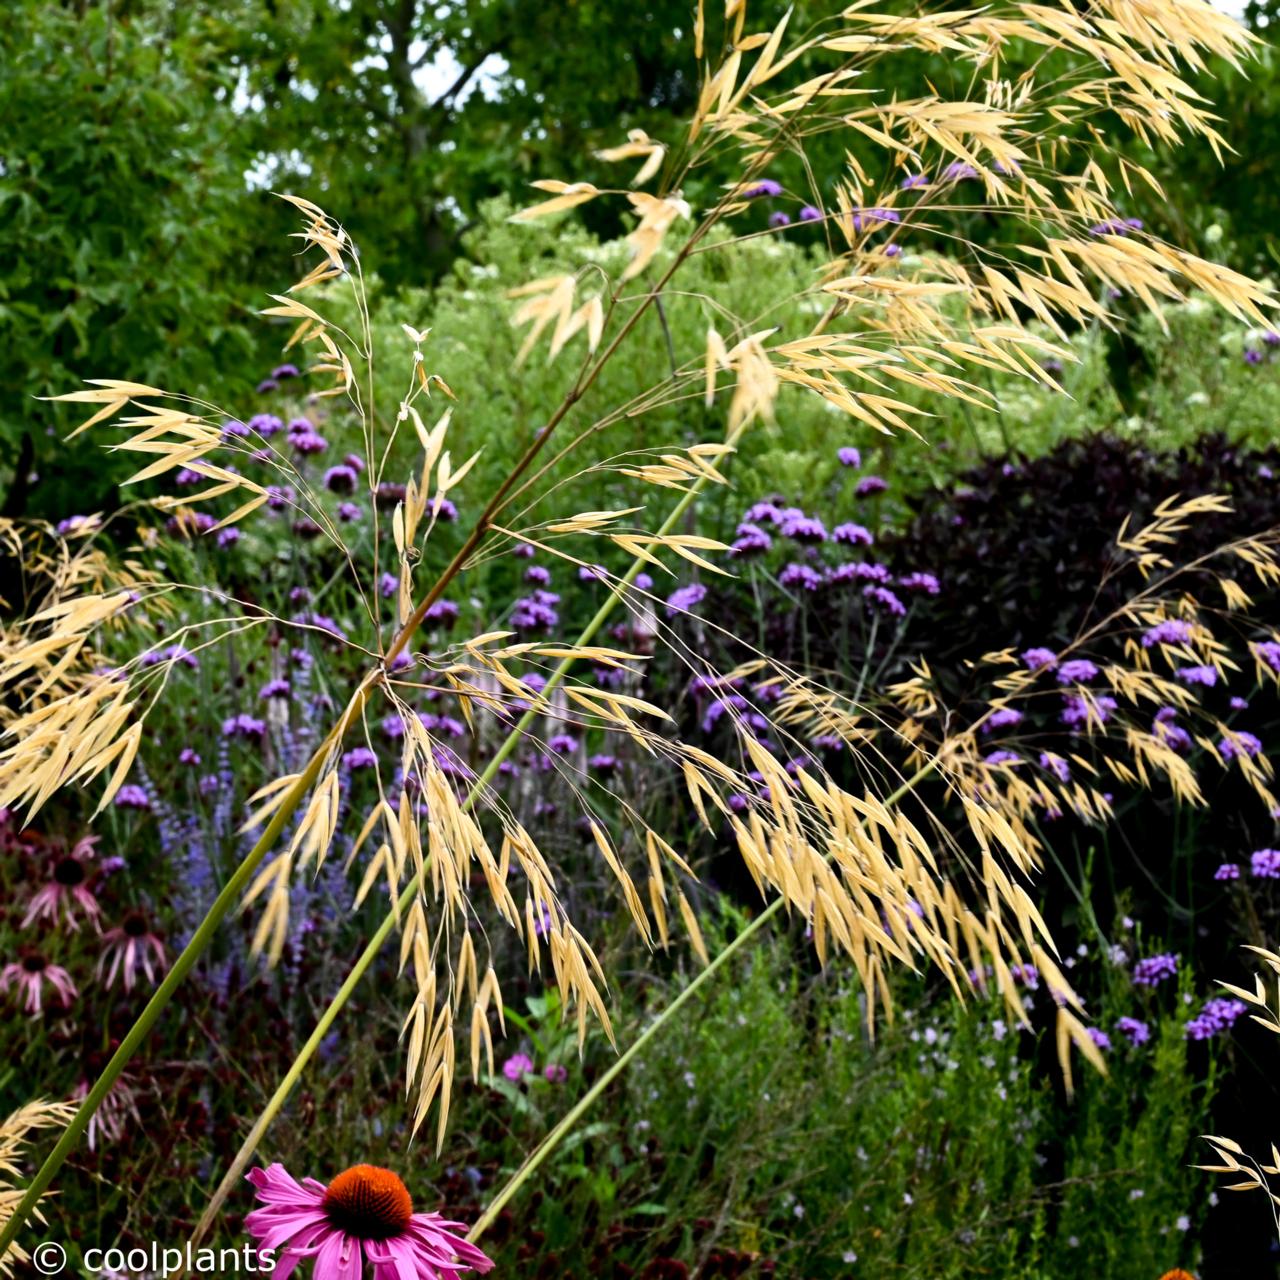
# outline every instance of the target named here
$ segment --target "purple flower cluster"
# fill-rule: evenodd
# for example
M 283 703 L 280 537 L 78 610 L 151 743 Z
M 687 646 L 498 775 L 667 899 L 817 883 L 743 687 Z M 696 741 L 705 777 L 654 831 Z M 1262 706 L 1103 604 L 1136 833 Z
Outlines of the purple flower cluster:
M 870 531 L 863 526 L 853 522 L 846 522 L 838 525 L 832 530 L 831 536 L 833 541 L 839 544 L 853 546 L 873 546 L 874 539 Z
M 151 808 L 150 798 L 144 788 L 135 784 L 125 784 L 118 789 L 114 798 L 114 804 L 118 807 L 145 811 Z
M 1155 987 L 1167 979 L 1175 977 L 1177 972 L 1178 957 L 1171 953 L 1161 953 L 1138 961 L 1133 970 L 1132 978 L 1135 985 Z
M 1255 735 L 1242 731 L 1236 731 L 1227 736 L 1222 737 L 1218 744 L 1218 751 L 1223 758 L 1229 760 L 1242 755 L 1250 757 L 1257 757 L 1262 752 L 1262 743 Z
M 667 599 L 666 608 L 668 616 L 692 611 L 703 601 L 707 593 L 706 587 L 699 583 L 691 583 L 674 591 Z
M 736 556 L 766 553 L 772 546 L 772 537 L 756 524 L 744 521 L 737 526 L 737 538 L 731 546 L 731 553 Z
M 1187 684 L 1214 687 L 1218 679 L 1218 672 L 1213 666 L 1205 665 L 1198 665 L 1178 668 L 1175 673 L 1176 678 Z
M 1280 643 L 1273 641 L 1255 642 L 1251 647 L 1256 656 L 1274 671 L 1280 674 Z
M 265 736 L 266 728 L 265 721 L 251 716 L 245 713 L 240 713 L 224 720 L 222 726 L 222 735 L 227 738 L 240 737 L 248 740 L 259 741 Z
M 786 589 L 796 588 L 807 591 L 815 591 L 823 585 L 824 580 L 821 574 L 806 564 L 793 562 L 785 566 L 779 575 L 778 582 Z
M 1065 706 L 1059 717 L 1062 722 L 1074 728 L 1083 725 L 1106 724 L 1117 705 L 1116 700 L 1108 695 L 1096 695 L 1088 700 L 1081 694 L 1067 694 L 1065 698 Z
M 1256 878 L 1269 879 L 1280 879 L 1280 850 L 1265 848 L 1252 853 L 1250 863 L 1251 874 Z
M 556 593 L 538 589 L 530 595 L 517 600 L 510 619 L 513 628 L 521 633 L 544 631 L 554 628 L 559 623 L 559 615 L 555 607 L 560 601 L 560 596 Z
M 1209 1039 L 1229 1031 L 1233 1024 L 1247 1011 L 1244 1003 L 1236 999 L 1212 998 L 1206 1002 L 1199 1015 L 1185 1024 L 1184 1034 L 1189 1038 L 1197 1041 Z
M 1099 673 L 1099 668 L 1091 661 L 1087 659 L 1073 659 L 1062 663 L 1057 669 L 1057 679 L 1060 684 L 1071 684 L 1086 683 L 1095 678 Z
M 1150 1027 L 1147 1023 L 1129 1016 L 1123 1016 L 1116 1021 L 1116 1029 L 1122 1034 L 1126 1036 L 1133 1047 L 1138 1047 L 1149 1042 L 1151 1037 Z
M 1141 230 L 1144 224 L 1141 219 L 1133 218 L 1126 219 L 1109 219 L 1089 227 L 1089 233 L 1096 237 L 1109 235 L 1124 236 L 1135 230 Z
M 981 731 L 985 734 L 989 734 L 1003 728 L 1008 728 L 1018 725 L 1023 719 L 1023 713 L 1015 708 L 1005 707 L 996 710 L 988 716 L 982 724 Z
M 1057 662 L 1057 655 L 1054 651 L 1044 647 L 1035 647 L 1025 651 L 1021 656 L 1022 661 L 1028 670 L 1035 671 L 1054 667 Z
M 1189 643 L 1192 634 L 1190 624 L 1180 619 L 1167 619 L 1152 627 L 1143 634 L 1141 644 L 1146 648 L 1160 645 Z

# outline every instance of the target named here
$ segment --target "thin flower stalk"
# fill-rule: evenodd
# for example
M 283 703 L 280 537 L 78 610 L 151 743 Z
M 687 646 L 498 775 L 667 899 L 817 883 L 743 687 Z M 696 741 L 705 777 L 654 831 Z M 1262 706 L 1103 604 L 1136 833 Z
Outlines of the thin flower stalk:
M 393 908 L 386 914 L 259 1115 L 205 1209 L 190 1239 L 193 1250 L 205 1238 L 228 1195 L 235 1189 L 267 1131 L 352 995 L 421 890 L 423 872 L 416 873 L 408 883 Z M 515 724 L 469 791 L 462 807 L 472 808 L 541 713 L 533 706 Z M 590 644 L 642 569 L 644 561 L 637 557 L 574 642 L 574 648 Z M 707 476 L 696 480 L 674 506 L 658 532 L 661 537 L 676 527 L 709 483 Z M 562 684 L 576 659 L 572 655 L 561 660 L 548 677 L 543 693 L 550 693 Z M 624 1066 L 634 1052 L 634 1046 L 619 1059 Z M 731 448 L 736 442 L 740 431 L 726 441 Z M 784 901 L 780 899 L 767 910 L 769 915 Z M 713 967 L 718 967 L 724 957 L 719 957 Z M 171 1275 L 182 1276 L 181 1268 Z
M 631 1062 L 713 978 L 756 938 L 787 904 L 785 898 L 774 899 L 719 952 L 676 997 L 671 1000 L 626 1050 L 621 1053 L 583 1096 L 544 1138 L 494 1197 L 466 1237 L 473 1243 L 478 1242 L 521 1188 L 572 1131 L 611 1084 L 624 1072 Z M 932 764 L 921 770 L 883 801 L 888 809 L 895 806 L 934 770 Z

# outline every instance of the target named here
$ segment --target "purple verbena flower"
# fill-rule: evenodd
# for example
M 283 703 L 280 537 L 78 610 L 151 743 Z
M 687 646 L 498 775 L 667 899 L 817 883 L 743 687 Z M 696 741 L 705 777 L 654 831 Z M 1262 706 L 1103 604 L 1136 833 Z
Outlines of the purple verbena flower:
M 1022 712 L 1016 708 L 1002 707 L 991 713 L 982 723 L 980 731 L 984 734 L 989 734 L 998 730 L 1015 726 L 1021 723 L 1024 717 Z
M 935 575 L 925 572 L 916 571 L 899 578 L 898 583 L 899 588 L 909 591 L 920 591 L 932 596 L 940 593 L 940 584 Z
M 1129 1016 L 1122 1016 L 1115 1024 L 1118 1031 L 1127 1037 L 1132 1047 L 1138 1047 L 1150 1041 L 1151 1034 L 1149 1025 L 1145 1022 Z
M 766 552 L 772 547 L 771 536 L 758 526 L 744 521 L 737 526 L 737 538 L 731 545 L 731 555 L 740 556 Z
M 700 604 L 707 594 L 706 587 L 699 583 L 692 583 L 678 589 L 667 598 L 666 605 L 668 616 L 673 616 L 677 613 L 690 611 Z
M 1150 628 L 1142 637 L 1142 646 L 1148 648 L 1158 645 L 1173 644 L 1186 644 L 1191 638 L 1191 625 L 1181 619 L 1167 619 Z
M 350 494 L 354 492 L 358 482 L 358 473 L 348 465 L 344 463 L 329 468 L 324 474 L 323 481 L 326 488 L 335 493 Z
M 822 584 L 823 580 L 821 575 L 808 565 L 796 562 L 792 562 L 785 566 L 780 573 L 778 580 L 781 586 L 785 588 L 796 588 L 807 591 L 817 590 Z
M 114 797 L 114 803 L 117 807 L 145 811 L 150 810 L 152 806 L 150 798 L 144 788 L 136 784 L 125 784 L 119 788 Z
M 897 617 L 905 617 L 907 611 L 905 606 L 895 593 L 887 587 L 876 584 L 869 584 L 863 588 L 863 596 L 891 615 Z
M 871 546 L 874 542 L 873 536 L 867 528 L 854 522 L 845 522 L 836 526 L 831 533 L 832 540 L 838 543 L 851 546 Z
M 260 740 L 265 736 L 266 728 L 265 721 L 251 716 L 245 713 L 241 713 L 223 720 L 222 731 L 224 737 L 242 737 L 248 740 Z
M 1056 776 L 1060 782 L 1065 783 L 1070 781 L 1070 770 L 1068 762 L 1062 757 L 1053 753 L 1041 752 L 1039 762 L 1042 768 Z
M 1187 684 L 1200 685 L 1206 687 L 1214 687 L 1218 679 L 1218 672 L 1213 666 L 1205 665 L 1198 665 L 1178 668 L 1175 673 L 1176 678 Z
M 1280 850 L 1265 848 L 1251 853 L 1251 873 L 1255 878 L 1270 879 L 1280 879 Z
M 1074 659 L 1063 662 L 1057 669 L 1057 679 L 1060 684 L 1076 684 L 1088 682 L 1096 677 L 1099 673 L 1098 666 L 1088 659 Z
M 1057 656 L 1054 651 L 1044 647 L 1034 647 L 1024 652 L 1021 656 L 1022 661 L 1029 671 L 1037 671 L 1047 668 L 1051 668 L 1057 663 Z
M 1246 1006 L 1241 1000 L 1218 997 L 1207 1000 L 1199 1015 L 1185 1024 L 1184 1033 L 1188 1039 L 1205 1040 L 1227 1032 L 1238 1019 L 1246 1013 Z
M 1236 731 L 1227 736 L 1222 737 L 1218 744 L 1218 751 L 1224 759 L 1232 759 L 1240 755 L 1255 757 L 1262 752 L 1262 743 L 1255 735 L 1242 731 Z
M 1139 960 L 1134 968 L 1132 976 L 1135 985 L 1155 987 L 1167 979 L 1177 976 L 1178 957 L 1172 953 L 1162 953 Z
M 788 517 L 781 526 L 780 532 L 783 536 L 802 544 L 814 544 L 826 541 L 827 535 L 825 527 L 820 519 L 799 514 Z

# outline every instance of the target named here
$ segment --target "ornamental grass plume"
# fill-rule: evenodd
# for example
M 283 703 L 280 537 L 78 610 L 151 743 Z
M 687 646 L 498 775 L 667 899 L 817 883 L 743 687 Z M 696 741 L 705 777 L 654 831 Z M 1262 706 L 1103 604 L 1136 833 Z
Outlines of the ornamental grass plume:
M 1205 1140 L 1221 1163 L 1200 1165 L 1195 1167 L 1233 1179 L 1226 1186 L 1226 1190 L 1257 1191 L 1266 1196 L 1278 1237 L 1280 1233 L 1280 1150 L 1272 1140 L 1267 1158 L 1251 1156 L 1238 1141 L 1229 1137 L 1205 1135 Z M 1245 1007 L 1253 1020 L 1270 1032 L 1280 1035 L 1280 982 L 1275 987 L 1275 996 L 1273 1001 L 1261 975 L 1255 975 L 1254 988 L 1250 990 L 1222 981 L 1218 984 Z M 1280 978 L 1280 954 L 1260 946 L 1247 945 L 1245 949 L 1256 954 L 1272 973 Z
M 75 1113 L 75 1106 L 66 1102 L 51 1102 L 39 1099 L 28 1103 L 0 1122 L 0 1224 L 8 1224 L 23 1196 L 10 1180 L 19 1177 L 19 1161 L 23 1155 L 31 1134 L 39 1130 L 67 1125 Z M 0 1256 L 0 1276 L 12 1276 L 15 1264 L 26 1264 L 31 1260 L 25 1250 L 15 1243 L 9 1251 Z M 37 1207 L 32 1211 L 38 1221 L 44 1221 Z
M 1152 179 L 1105 141 L 1120 126 L 1151 142 L 1222 141 L 1183 73 L 1213 55 L 1238 64 L 1253 38 L 1205 0 L 1098 0 L 1085 11 L 1007 0 L 977 9 L 883 15 L 857 3 L 797 37 L 788 24 L 750 33 L 745 0 L 730 0 L 715 32 L 699 2 L 691 51 L 704 71 L 686 134 L 669 145 L 637 131 L 599 159 L 642 162 L 627 188 L 546 178 L 533 185 L 548 198 L 514 215 L 518 224 L 602 200 L 630 206 L 629 260 L 612 276 L 596 261 L 512 287 L 513 323 L 528 328 L 516 360 L 572 358 L 561 403 L 485 492 L 469 493 L 479 455 L 465 447 L 467 395 L 430 371 L 430 334 L 405 325 L 402 351 L 375 351 L 360 260 L 345 229 L 311 201 L 288 194 L 311 266 L 265 313 L 297 325 L 285 349 L 309 353 L 317 410 L 340 407 L 360 428 L 362 467 L 327 468 L 320 422 L 240 417 L 161 387 L 102 377 L 58 399 L 91 409 L 79 428 L 142 460 L 130 484 L 174 486 L 132 508 L 176 538 L 222 540 L 261 509 L 289 514 L 296 535 L 332 547 L 359 600 L 359 617 L 338 622 L 300 601 L 289 617 L 135 567 L 165 535 L 150 526 L 117 573 L 91 549 L 100 518 L 68 530 L 80 542 L 55 569 L 55 588 L 5 633 L 0 678 L 13 695 L 0 762 L 0 805 L 35 814 L 60 788 L 105 782 L 99 803 L 154 801 L 132 777 L 149 715 L 176 671 L 231 636 L 319 643 L 361 665 L 310 759 L 261 786 L 245 828 L 260 833 L 96 1082 L 0 1236 L 4 1251 L 230 909 L 256 912 L 253 951 L 277 963 L 289 937 L 291 891 L 324 865 L 350 815 L 356 905 L 385 887 L 389 911 L 251 1133 L 210 1206 L 215 1209 L 379 948 L 398 932 L 400 964 L 410 974 L 403 1024 L 414 1133 L 435 1107 L 437 1145 L 443 1141 L 460 1044 L 474 1076 L 493 1075 L 493 1027 L 503 1023 L 503 932 L 554 985 L 583 1042 L 591 1018 L 610 1036 L 606 971 L 567 907 L 564 875 L 495 782 L 516 744 L 526 744 L 572 785 L 598 859 L 646 945 L 667 947 L 679 933 L 712 971 L 692 900 L 695 867 L 646 817 L 571 771 L 585 748 L 623 743 L 678 772 L 691 809 L 709 833 L 729 833 L 763 895 L 808 920 L 819 955 L 842 951 L 860 976 L 870 1021 L 887 1000 L 888 966 L 933 964 L 963 998 L 968 968 L 986 969 L 1012 1010 L 1023 1007 L 1013 974 L 1031 962 L 1059 1002 L 1059 1047 L 1103 1064 L 1024 883 L 1038 862 L 1023 810 L 1034 798 L 1000 775 L 1007 798 L 993 807 L 972 733 L 939 754 L 919 731 L 905 771 L 877 745 L 856 702 L 797 673 L 777 672 L 763 727 L 730 714 L 731 739 L 715 753 L 680 736 L 670 709 L 634 693 L 649 656 L 702 596 L 642 587 L 642 573 L 729 573 L 730 547 L 689 530 L 683 518 L 790 396 L 813 395 L 869 433 L 914 432 L 935 395 L 989 406 L 979 371 L 996 370 L 1059 389 L 1044 363 L 1070 360 L 1069 327 L 1112 323 L 1109 300 L 1121 294 L 1152 310 L 1199 290 L 1235 316 L 1267 326 L 1271 295 L 1262 285 L 1134 227 L 1121 204 Z M 696 254 L 732 255 L 744 240 L 802 230 L 821 237 L 821 260 L 784 333 L 771 315 L 737 316 L 711 296 L 701 349 L 671 352 L 671 375 L 635 400 L 583 415 L 601 374 L 646 316 L 677 298 L 680 269 Z M 607 599 L 574 644 L 541 639 L 561 600 L 540 585 L 482 630 L 448 635 L 459 608 L 446 596 L 488 562 L 526 548 L 607 583 Z M 709 437 L 621 454 L 582 473 L 589 509 L 568 506 L 571 484 L 552 475 L 588 441 L 659 408 L 699 401 Z M 981 859 L 966 861 L 897 803 L 935 771 L 954 785 Z M 922 76 L 918 97 L 873 91 L 876 62 L 942 53 L 971 72 L 969 97 L 948 102 Z M 847 743 L 858 777 L 844 785 L 818 760 L 780 760 L 778 745 L 802 719 Z M 397 766 L 371 765 L 377 800 L 351 816 L 350 737 L 374 754 L 372 725 L 397 723 Z M 824 136 L 846 160 L 819 185 L 805 154 Z M 223 731 L 239 743 L 266 744 L 269 720 L 241 713 Z M 1104 697 L 1077 686 L 1070 709 L 1083 729 L 1103 719 Z M 421 704 L 446 706 L 476 751 L 464 757 Z M 629 649 L 595 642 L 614 609 L 630 611 Z M 1235 766 L 1265 782 L 1265 764 L 1224 726 Z M 336 290 L 350 291 L 358 320 L 350 332 L 325 316 Z M 974 211 L 1010 226 L 996 244 L 965 237 Z M 1156 736 L 1134 749 L 1190 786 Z M 682 657 L 701 679 L 747 678 L 751 671 L 716 672 L 684 648 Z M 387 377 L 401 390 L 389 421 L 377 407 Z M 867 584 L 887 614 L 904 608 L 884 583 Z M 601 510 L 596 494 L 623 490 L 643 500 Z M 1172 706 L 1186 706 L 1187 686 L 1158 677 Z M 334 503 L 367 498 L 367 519 L 353 520 Z M 715 195 L 706 177 L 728 166 L 734 177 Z M 898 696 L 928 705 L 926 679 Z M 583 662 L 608 674 L 605 685 L 574 671 Z M 1134 552 L 1158 567 L 1159 541 Z M 343 1266 L 337 1233 L 320 1246 Z M 1074 803 L 1098 813 L 1092 794 L 1076 789 Z M 768 219 L 793 208 L 801 226 Z

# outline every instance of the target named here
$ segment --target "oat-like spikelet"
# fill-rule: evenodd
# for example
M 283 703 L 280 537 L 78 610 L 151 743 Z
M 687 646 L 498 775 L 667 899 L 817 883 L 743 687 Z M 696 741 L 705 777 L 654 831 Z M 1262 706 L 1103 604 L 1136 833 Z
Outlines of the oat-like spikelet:
M 577 355 L 562 401 L 490 493 L 447 560 L 433 539 L 450 498 L 475 480 L 477 454 L 460 446 L 466 406 L 430 406 L 455 394 L 429 367 L 429 334 L 405 325 L 403 351 L 375 355 L 403 389 L 391 422 L 373 406 L 375 351 L 359 257 L 343 227 L 314 203 L 292 196 L 309 265 L 266 314 L 296 322 L 290 339 L 361 427 L 370 498 L 395 485 L 386 514 L 372 501 L 372 555 L 361 562 L 287 455 L 270 440 L 226 433 L 216 408 L 150 385 L 101 378 L 63 398 L 90 408 L 80 437 L 139 457 L 134 482 L 165 481 L 180 467 L 209 481 L 197 495 L 142 503 L 192 538 L 249 518 L 272 494 L 238 465 L 250 451 L 347 566 L 368 620 L 359 637 L 340 637 L 316 617 L 271 618 L 203 593 L 209 612 L 113 672 L 93 674 L 101 641 L 124 624 L 136 590 L 73 556 L 57 569 L 59 588 L 0 650 L 0 679 L 23 691 L 0 746 L 0 805 L 36 809 L 61 787 L 105 780 L 104 804 L 125 779 L 175 660 L 166 647 L 182 636 L 204 645 L 255 627 L 319 631 L 361 662 L 364 674 L 306 768 L 266 783 L 248 825 L 261 835 L 242 868 L 258 951 L 278 959 L 286 937 L 290 883 L 326 858 L 342 811 L 337 767 L 344 738 L 374 714 L 396 716 L 402 729 L 399 792 L 378 774 L 377 800 L 360 816 L 358 903 L 383 882 L 411 997 L 403 1023 L 415 1131 L 438 1103 L 437 1141 L 443 1140 L 459 1036 L 468 1037 L 472 1074 L 492 1058 L 490 1012 L 503 1009 L 489 937 L 496 923 L 556 990 L 582 1041 L 592 1018 L 609 1033 L 606 972 L 577 924 L 555 848 L 508 807 L 490 784 L 506 753 L 558 724 L 617 740 L 678 778 L 699 825 L 735 843 L 758 887 L 810 927 L 820 956 L 847 955 L 867 991 L 868 1016 L 889 1015 L 889 966 L 936 966 L 960 996 L 987 969 L 1014 1016 L 1023 1016 L 1013 974 L 1033 962 L 1060 1003 L 1059 1048 L 1095 1059 L 1028 889 L 1041 862 L 1036 820 L 1065 810 L 1099 822 L 1110 812 L 1101 778 L 1164 786 L 1195 804 L 1197 781 L 1149 716 L 1157 701 L 1193 716 L 1198 706 L 1178 662 L 1225 674 L 1232 661 L 1202 598 L 1170 588 L 1175 538 L 1191 521 L 1225 508 L 1213 497 L 1169 501 L 1143 531 L 1121 533 L 1119 561 L 1150 581 L 1115 625 L 1133 632 L 1105 655 L 1105 684 L 1071 686 L 1076 741 L 1051 747 L 1038 774 L 983 755 L 984 724 L 1045 693 L 1044 681 L 1002 659 L 982 715 L 955 721 L 923 664 L 879 703 L 770 662 L 743 676 L 770 690 L 769 743 L 734 714 L 723 752 L 680 741 L 673 709 L 641 696 L 635 677 L 653 646 L 680 643 L 635 582 L 639 569 L 731 572 L 725 546 L 680 522 L 701 489 L 726 482 L 730 458 L 749 433 L 779 422 L 782 393 L 810 395 L 876 434 L 925 433 L 933 396 L 989 405 L 988 370 L 1053 385 L 1041 362 L 1071 357 L 1063 338 L 1074 324 L 1110 324 L 1109 290 L 1135 297 L 1159 318 L 1163 305 L 1198 290 L 1232 314 L 1262 323 L 1274 306 L 1269 288 L 1152 236 L 1126 210 L 1158 183 L 1103 136 L 1117 118 L 1144 140 L 1222 142 L 1189 77 L 1214 56 L 1240 61 L 1252 38 L 1204 0 L 1100 0 L 1088 10 L 1012 0 L 967 9 L 886 14 L 859 0 L 810 33 L 782 21 L 754 31 L 748 0 L 730 0 L 718 29 L 699 3 L 692 43 L 702 79 L 685 136 L 659 142 L 636 132 L 601 154 L 605 162 L 641 161 L 630 188 L 611 190 L 566 176 L 533 183 L 545 198 L 514 216 L 517 224 L 609 200 L 630 218 L 627 262 L 613 277 L 598 263 L 564 263 L 511 291 L 513 323 L 526 329 L 518 357 Z M 705 299 L 709 321 L 692 349 L 671 352 L 671 380 L 583 426 L 555 462 L 592 434 L 700 395 L 709 438 L 665 444 L 605 466 L 677 506 L 600 509 L 600 498 L 540 510 L 550 445 L 693 254 L 733 252 L 761 195 L 792 200 L 822 226 L 824 249 L 787 330 Z M 418 635 L 448 589 L 520 541 L 586 569 L 600 544 L 633 559 L 627 574 L 607 577 L 611 602 L 632 609 L 634 648 L 524 641 L 500 627 L 424 651 Z M 683 935 L 705 962 L 691 859 L 622 804 L 596 807 L 572 761 L 551 762 L 586 817 L 597 865 L 649 946 Z M 948 101 L 928 82 L 895 96 L 876 88 L 875 64 L 909 51 L 945 56 L 962 72 L 963 97 Z M 448 697 L 493 753 L 478 772 L 418 717 L 412 698 L 425 690 Z M 823 138 L 846 158 L 830 192 L 784 192 L 768 167 Z M 1273 585 L 1280 573 L 1269 542 L 1239 542 L 1212 582 L 1235 618 L 1248 609 L 1242 574 Z M 1270 769 L 1241 736 L 1206 720 L 1196 735 L 1268 801 Z M 789 759 L 780 745 L 816 730 L 847 747 L 855 781 Z M 686 201 L 709 161 L 728 155 L 737 168 L 707 209 Z M 959 228 L 974 212 L 1013 222 L 1009 234 L 970 244 Z M 327 297 L 350 289 L 359 319 L 354 333 L 326 318 Z M 939 813 L 902 809 L 927 777 L 942 794 Z M 621 673 L 617 688 L 574 678 L 579 662 Z M 1101 653 L 1108 631 L 1084 619 L 1078 650 Z M 1141 635 L 1174 620 L 1187 625 L 1154 653 Z M 164 582 L 144 591 L 155 608 L 191 587 Z M 705 680 L 718 677 L 698 654 L 681 654 Z M 384 575 L 393 584 L 394 618 L 380 604 Z M 527 676 L 536 665 L 552 677 L 541 690 Z M 950 250 L 905 252 L 926 239 Z
M 12 1216 L 23 1192 L 15 1184 L 23 1175 L 21 1161 L 32 1134 L 41 1129 L 65 1126 L 75 1113 L 75 1106 L 67 1102 L 52 1102 L 38 1099 L 27 1104 L 12 1113 L 0 1123 L 0 1226 L 6 1224 Z M 11 1276 L 15 1266 L 30 1263 L 28 1252 L 15 1242 L 0 1257 L 0 1275 Z M 34 1215 L 38 1220 L 44 1221 L 37 1208 Z

